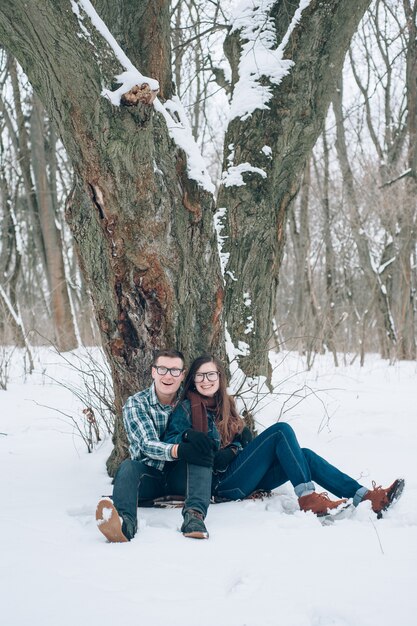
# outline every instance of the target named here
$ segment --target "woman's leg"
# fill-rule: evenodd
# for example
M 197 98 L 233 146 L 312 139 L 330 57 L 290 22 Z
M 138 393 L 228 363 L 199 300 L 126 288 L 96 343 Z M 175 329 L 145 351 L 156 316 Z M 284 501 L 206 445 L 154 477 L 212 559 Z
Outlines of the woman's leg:
M 340 498 L 353 498 L 353 503 L 356 507 L 368 490 L 355 480 L 332 465 L 313 451 L 307 448 L 301 448 L 306 459 L 310 469 L 312 480 L 328 491 Z
M 264 478 L 268 479 L 268 488 L 272 489 L 290 480 L 298 497 L 314 491 L 314 487 L 309 466 L 305 457 L 300 447 L 292 427 L 285 423 L 277 423 L 267 429 L 252 441 L 234 460 L 221 478 L 216 492 L 219 496 L 234 499 L 240 499 L 248 495 L 258 488 L 264 487 Z

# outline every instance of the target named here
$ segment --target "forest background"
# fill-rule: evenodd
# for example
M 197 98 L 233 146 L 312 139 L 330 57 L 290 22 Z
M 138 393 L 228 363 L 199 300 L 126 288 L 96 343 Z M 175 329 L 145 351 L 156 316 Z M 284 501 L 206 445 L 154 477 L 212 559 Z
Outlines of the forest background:
M 0 383 L 5 389 L 14 347 L 26 349 L 26 370 L 32 369 L 32 347 L 51 343 L 62 353 L 83 345 L 103 345 L 112 372 L 115 400 L 110 412 L 116 421 L 115 451 L 108 467 L 111 473 L 126 451 L 119 420 L 122 401 L 146 382 L 154 348 L 175 344 L 191 356 L 206 348 L 226 355 L 249 376 L 271 376 L 267 350 L 295 350 L 305 355 L 310 368 L 316 355 L 330 351 L 335 365 L 365 361 L 367 352 L 376 352 L 391 362 L 416 358 L 417 32 L 417 2 L 409 0 L 378 0 L 371 2 L 199 2 L 195 0 L 172 2 L 60 2 L 3 2 L 0 11 L 0 185 Z M 91 10 L 94 5 L 129 58 L 124 57 Z

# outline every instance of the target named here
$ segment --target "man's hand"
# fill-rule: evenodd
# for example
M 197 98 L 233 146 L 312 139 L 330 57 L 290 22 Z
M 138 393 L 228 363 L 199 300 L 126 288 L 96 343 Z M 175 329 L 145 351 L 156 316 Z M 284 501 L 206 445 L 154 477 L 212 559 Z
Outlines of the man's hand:
M 185 431 L 182 436 L 183 441 L 193 444 L 197 450 L 199 450 L 203 453 L 207 453 L 210 451 L 216 451 L 217 446 L 215 442 L 205 433 L 198 431 L 194 430 L 190 428 Z
M 216 449 L 216 444 L 207 434 L 191 429 L 189 429 L 182 434 L 183 443 L 179 443 L 177 452 L 178 458 L 184 460 L 188 463 L 208 467 L 212 467 L 214 458 L 214 453 Z
M 178 444 L 177 454 L 179 460 L 183 460 L 190 464 L 199 465 L 205 467 L 212 467 L 214 458 L 214 452 L 211 447 L 208 452 L 203 452 L 197 448 L 193 443 L 189 442 L 186 442 Z

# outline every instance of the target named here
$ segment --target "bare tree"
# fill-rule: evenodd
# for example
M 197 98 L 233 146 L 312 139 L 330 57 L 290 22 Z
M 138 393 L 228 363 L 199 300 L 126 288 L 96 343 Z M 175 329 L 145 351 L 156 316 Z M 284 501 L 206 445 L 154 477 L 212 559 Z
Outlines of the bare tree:
M 16 63 L 10 55 L 7 60 L 5 82 L 8 77 L 10 83 L 5 88 L 10 87 L 13 95 L 13 109 L 0 94 L 0 107 L 4 116 L 8 139 L 13 149 L 14 159 L 9 168 L 10 178 L 15 180 L 16 205 L 23 204 L 26 208 L 18 217 L 15 206 L 13 212 L 16 221 L 21 221 L 21 231 L 26 233 L 26 251 L 32 250 L 32 261 L 36 287 L 30 290 L 33 295 L 36 290 L 43 296 L 34 296 L 34 300 L 45 303 L 45 311 L 51 319 L 52 338 L 61 351 L 73 349 L 77 344 L 74 331 L 73 317 L 69 300 L 62 251 L 61 234 L 56 225 L 57 219 L 56 209 L 57 203 L 55 182 L 53 178 L 54 173 L 47 158 L 45 147 L 45 139 L 48 133 L 43 107 L 35 95 L 32 102 L 24 108 Z M 19 289 L 22 310 L 30 306 L 27 290 Z M 8 185 L 5 165 L 3 161 L 3 185 Z M 19 278 L 21 265 L 19 261 L 19 270 L 15 272 L 15 287 Z M 4 210 L 6 217 L 12 215 L 4 201 Z M 21 237 L 20 244 L 21 249 L 24 243 Z M 16 181 L 16 171 L 20 175 Z M 14 298 L 18 298 L 16 289 Z

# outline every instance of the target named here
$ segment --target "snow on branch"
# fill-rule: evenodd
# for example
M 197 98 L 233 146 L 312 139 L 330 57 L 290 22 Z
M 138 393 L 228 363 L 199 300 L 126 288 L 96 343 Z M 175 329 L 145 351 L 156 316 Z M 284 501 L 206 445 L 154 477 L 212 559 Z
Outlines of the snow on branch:
M 9 313 L 12 317 L 17 327 L 23 328 L 21 317 L 16 313 L 12 304 L 1 284 L 0 285 L 0 296 L 7 309 Z
M 107 42 L 125 71 L 115 77 L 120 87 L 114 91 L 103 89 L 102 95 L 110 100 L 114 106 L 120 106 L 121 103 L 129 106 L 141 101 L 149 104 L 153 103 L 155 110 L 164 116 L 169 134 L 177 146 L 185 151 L 187 159 L 187 172 L 190 179 L 194 180 L 204 189 L 210 193 L 214 193 L 215 188 L 206 169 L 206 165 L 199 149 L 194 139 L 183 107 L 178 98 L 174 98 L 164 104 L 155 97 L 160 87 L 158 81 L 152 78 L 144 76 L 132 63 L 115 39 L 104 22 L 97 13 L 89 0 L 70 0 L 73 11 L 77 17 L 83 34 L 88 33 L 80 11 L 80 6 L 90 19 L 93 25 Z
M 385 187 L 390 186 L 400 180 L 404 178 L 404 177 L 411 176 L 413 172 L 411 168 L 409 168 L 405 170 L 400 174 L 394 178 L 385 182 L 385 183 L 380 186 L 380 190 L 381 189 Z
M 242 0 L 233 12 L 231 22 L 231 33 L 240 31 L 240 38 L 243 43 L 238 72 L 239 79 L 235 86 L 230 108 L 229 122 L 237 117 L 244 121 L 257 109 L 268 109 L 268 103 L 272 97 L 272 90 L 271 86 L 261 84 L 261 78 L 265 77 L 274 85 L 278 85 L 289 72 L 294 62 L 288 59 L 283 59 L 283 55 L 291 34 L 301 17 L 302 11 L 309 5 L 311 0 L 301 0 L 285 35 L 278 47 L 276 47 L 276 33 L 273 21 L 270 17 L 271 9 L 277 0 Z
M 225 187 L 238 186 L 245 185 L 242 174 L 245 173 L 250 172 L 258 174 L 263 178 L 266 178 L 267 176 L 266 172 L 262 169 L 258 167 L 254 167 L 247 162 L 234 166 L 229 167 L 227 171 L 223 173 L 222 178 L 222 182 Z
M 115 77 L 121 87 L 113 92 L 107 89 L 103 89 L 102 95 L 106 97 L 116 106 L 120 105 L 121 96 L 137 85 L 148 84 L 153 91 L 159 91 L 159 84 L 157 80 L 142 75 L 135 67 L 119 45 L 104 22 L 97 13 L 89 0 L 70 0 L 73 11 L 77 17 L 83 32 L 86 33 L 86 27 L 82 20 L 79 4 L 90 19 L 92 24 L 99 32 L 107 42 L 113 51 L 115 56 L 125 70 L 123 73 Z
M 207 171 L 205 162 L 198 146 L 193 137 L 190 125 L 183 106 L 178 97 L 174 96 L 171 100 L 167 100 L 164 104 L 158 99 L 155 100 L 154 105 L 155 110 L 162 114 L 166 122 L 169 134 L 179 148 L 184 150 L 187 156 L 187 171 L 189 178 L 195 181 L 205 190 L 212 194 L 214 193 L 215 187 Z

